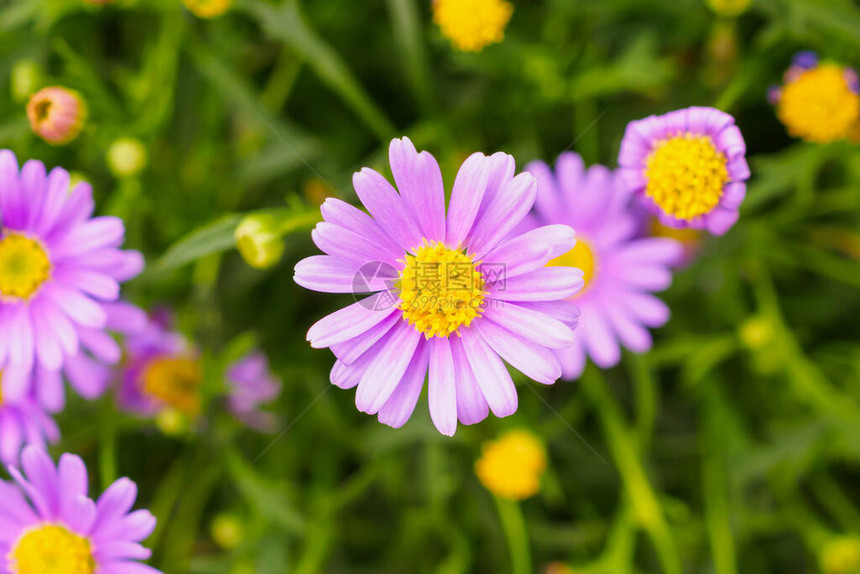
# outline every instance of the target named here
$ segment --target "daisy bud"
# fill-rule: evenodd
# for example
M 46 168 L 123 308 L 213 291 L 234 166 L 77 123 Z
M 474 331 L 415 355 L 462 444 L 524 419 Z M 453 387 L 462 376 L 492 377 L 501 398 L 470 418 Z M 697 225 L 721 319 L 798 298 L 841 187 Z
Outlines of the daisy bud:
M 475 471 L 480 481 L 491 493 L 500 498 L 522 500 L 539 493 L 541 478 L 547 466 L 545 447 L 538 437 L 525 430 L 514 430 L 502 435 L 499 439 L 483 444 L 482 455 L 475 465 Z
M 285 249 L 285 245 L 277 218 L 269 214 L 262 213 L 249 215 L 244 218 L 237 228 L 235 234 L 236 245 L 241 255 L 250 266 L 260 269 L 265 269 L 273 266 L 279 261 Z
M 819 553 L 819 560 L 823 574 L 854 574 L 860 571 L 860 537 L 854 536 L 840 536 L 832 539 L 822 547 Z
M 27 105 L 27 114 L 33 132 L 49 143 L 55 145 L 60 145 L 68 143 L 77 137 L 85 121 L 87 114 L 85 104 L 79 93 L 73 90 L 57 86 L 45 87 L 33 95 Z
M 122 137 L 113 142 L 107 152 L 107 162 L 110 169 L 113 174 L 118 177 L 123 178 L 136 176 L 146 167 L 148 158 L 147 150 L 143 143 L 138 139 L 126 137 Z
M 211 535 L 213 540 L 222 548 L 228 550 L 232 550 L 238 547 L 242 542 L 244 538 L 244 525 L 239 517 L 229 514 L 219 514 L 213 521 L 211 527 Z
M 11 93 L 14 101 L 21 103 L 25 102 L 38 88 L 42 81 L 43 77 L 43 70 L 39 64 L 31 60 L 24 59 L 16 62 L 13 66 L 11 72 Z
M 232 0 L 183 0 L 185 7 L 197 17 L 207 19 L 215 18 L 223 15 L 229 10 L 232 4 Z
M 728 17 L 735 17 L 740 15 L 746 11 L 752 5 L 752 0 L 707 0 L 708 5 L 717 15 Z

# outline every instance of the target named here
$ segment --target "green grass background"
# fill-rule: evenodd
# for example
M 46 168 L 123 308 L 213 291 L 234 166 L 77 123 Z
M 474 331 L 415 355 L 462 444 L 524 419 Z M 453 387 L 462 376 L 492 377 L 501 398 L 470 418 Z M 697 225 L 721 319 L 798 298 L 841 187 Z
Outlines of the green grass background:
M 204 347 L 208 390 L 216 392 L 222 366 L 255 340 L 266 349 L 285 389 L 276 406 L 284 433 L 277 439 L 242 429 L 213 406 L 203 431 L 170 436 L 116 412 L 110 401 L 73 403 L 60 418 L 64 439 L 56 449 L 84 455 L 98 487 L 123 474 L 140 484 L 141 502 L 159 516 L 152 564 L 170 574 L 541 572 L 553 560 L 587 573 L 819 573 L 819 554 L 833 535 L 860 535 L 860 234 L 860 150 L 851 144 L 811 145 L 790 140 L 766 100 L 767 86 L 778 83 L 795 50 L 811 49 L 849 65 L 860 65 L 860 4 L 847 0 L 758 0 L 740 19 L 720 19 L 699 0 L 519 0 L 504 42 L 475 55 L 454 52 L 432 24 L 429 2 L 421 0 L 238 0 L 229 15 L 208 22 L 194 18 L 175 0 L 120 0 L 100 8 L 75 0 L 3 0 L 0 4 L 0 146 L 82 173 L 94 183 L 100 212 L 124 217 L 130 246 L 146 252 L 149 270 L 125 288 L 133 302 L 174 307 L 182 328 Z M 521 380 L 519 412 L 505 420 L 491 418 L 448 439 L 433 430 L 424 398 L 406 427 L 394 431 L 355 411 L 353 392 L 327 390 L 331 353 L 310 349 L 303 336 L 311 323 L 350 299 L 302 291 L 291 281 L 293 263 L 315 251 L 307 233 L 318 186 L 351 201 L 350 174 L 365 164 L 386 171 L 388 140 L 404 134 L 439 157 L 449 187 L 461 159 L 475 150 L 512 152 L 521 167 L 536 157 L 550 161 L 570 145 L 589 162 L 613 166 L 626 122 L 690 105 L 714 105 L 735 115 L 748 143 L 753 175 L 739 224 L 725 237 L 705 239 L 700 259 L 679 273 L 665 298 L 674 313 L 648 356 L 625 355 L 622 366 L 547 388 Z M 513 426 L 531 429 L 548 444 L 549 467 L 540 495 L 518 505 L 496 504 L 472 473 L 482 442 Z M 10 69 L 24 58 L 44 69 L 43 85 L 62 84 L 82 92 L 91 112 L 84 133 L 68 147 L 50 147 L 30 133 L 22 102 L 11 98 Z M 234 250 L 232 234 L 242 212 L 270 209 L 296 223 L 282 262 L 265 272 L 249 268 Z M 119 136 L 139 137 L 149 150 L 149 165 L 138 178 L 114 178 L 106 166 L 106 148 Z M 229 551 L 214 544 L 209 525 L 224 512 L 240 521 L 241 543 Z

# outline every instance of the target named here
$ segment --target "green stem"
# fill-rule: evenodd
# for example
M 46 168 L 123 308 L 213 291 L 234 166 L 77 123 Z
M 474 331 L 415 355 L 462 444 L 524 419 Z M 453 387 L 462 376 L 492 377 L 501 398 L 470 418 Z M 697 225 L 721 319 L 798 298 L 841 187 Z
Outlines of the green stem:
M 583 389 L 590 397 L 597 408 L 611 454 L 618 468 L 639 522 L 649 535 L 655 547 L 664 573 L 669 574 L 681 574 L 682 568 L 676 544 L 663 515 L 656 495 L 650 484 L 643 467 L 637 456 L 637 448 L 623 420 L 621 410 L 608 388 L 600 373 L 593 368 L 589 368 L 582 378 Z
M 722 404 L 716 388 L 710 380 L 701 385 L 703 390 L 704 426 L 700 434 L 703 455 L 702 466 L 702 477 L 706 524 L 711 545 L 716 574 L 737 574 L 735 545 L 730 518 L 730 504 L 727 481 L 726 455 L 724 445 L 724 433 L 726 422 L 722 414 Z
M 636 433 L 640 448 L 644 450 L 645 446 L 650 442 L 653 434 L 658 406 L 658 390 L 647 361 L 642 355 L 633 355 L 629 361 L 636 397 Z
M 530 574 L 532 570 L 531 556 L 527 528 L 519 504 L 515 501 L 493 496 L 497 507 L 510 552 L 512 574 Z

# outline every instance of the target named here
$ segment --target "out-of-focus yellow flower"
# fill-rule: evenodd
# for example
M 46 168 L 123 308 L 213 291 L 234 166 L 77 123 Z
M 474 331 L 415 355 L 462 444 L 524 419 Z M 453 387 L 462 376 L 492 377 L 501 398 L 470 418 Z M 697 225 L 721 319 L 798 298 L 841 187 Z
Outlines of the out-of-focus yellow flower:
M 107 162 L 112 173 L 118 177 L 132 177 L 137 175 L 146 167 L 148 156 L 147 149 L 141 141 L 135 138 L 123 137 L 114 141 L 110 146 L 107 153 Z
M 786 84 L 775 95 L 778 116 L 791 135 L 811 142 L 826 143 L 849 138 L 860 118 L 860 96 L 857 89 L 856 76 L 852 71 L 833 63 L 827 63 L 804 69 L 793 67 L 788 71 Z
M 252 214 L 245 217 L 236 229 L 235 236 L 237 247 L 241 255 L 250 266 L 261 269 L 269 268 L 279 261 L 285 249 L 285 243 L 282 235 L 279 231 L 280 225 L 276 218 L 269 214 Z
M 525 499 L 538 493 L 540 488 L 540 480 L 546 468 L 547 459 L 544 445 L 535 435 L 525 430 L 513 430 L 504 434 L 496 440 L 487 442 L 483 446 L 483 452 L 475 466 L 475 471 L 482 484 L 495 495 L 501 498 L 517 500 Z
M 433 7 L 434 21 L 456 49 L 469 52 L 476 52 L 491 44 L 501 42 L 504 38 L 504 31 L 513 13 L 513 5 L 504 0 L 434 0 Z
M 215 18 L 223 15 L 232 7 L 232 0 L 183 0 L 185 7 L 197 17 L 207 19 Z
M 43 71 L 40 65 L 34 61 L 27 59 L 15 61 L 11 71 L 11 91 L 13 99 L 17 102 L 21 103 L 25 101 L 38 89 L 43 77 Z
M 213 521 L 211 525 L 211 535 L 213 540 L 221 547 L 227 550 L 231 550 L 237 548 L 242 542 L 244 538 L 244 525 L 241 519 L 231 514 L 219 514 Z
M 860 574 L 860 537 L 856 536 L 841 536 L 831 540 L 822 547 L 819 556 L 821 568 L 824 574 Z
M 49 144 L 60 145 L 70 142 L 78 136 L 85 122 L 87 114 L 85 103 L 79 93 L 64 87 L 53 86 L 44 88 L 33 95 L 29 100 L 27 106 L 27 114 L 32 130 Z
M 752 3 L 752 0 L 707 0 L 707 4 L 713 11 L 719 15 L 729 17 L 736 17 L 748 10 Z

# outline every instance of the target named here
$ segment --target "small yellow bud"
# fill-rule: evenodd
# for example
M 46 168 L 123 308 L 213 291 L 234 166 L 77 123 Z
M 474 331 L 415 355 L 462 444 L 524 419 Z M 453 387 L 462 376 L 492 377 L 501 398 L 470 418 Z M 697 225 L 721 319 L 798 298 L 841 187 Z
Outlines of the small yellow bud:
M 140 140 L 128 137 L 123 137 L 114 141 L 109 148 L 107 154 L 107 163 L 113 174 L 119 177 L 132 177 L 137 175 L 146 167 L 148 160 L 148 156 L 147 149 Z
M 752 3 L 752 0 L 707 0 L 708 6 L 716 13 L 721 16 L 732 17 L 738 16 L 748 10 Z
M 860 537 L 856 536 L 841 536 L 832 539 L 822 547 L 819 556 L 822 571 L 826 574 L 860 574 Z
M 232 0 L 183 0 L 185 7 L 196 16 L 205 19 L 209 19 L 221 16 L 227 12 L 231 8 Z
M 240 518 L 230 514 L 219 514 L 213 521 L 211 525 L 211 535 L 213 540 L 222 548 L 228 550 L 232 550 L 238 547 L 242 542 L 244 538 L 244 525 Z
M 25 102 L 30 96 L 38 90 L 43 80 L 44 72 L 39 64 L 31 60 L 24 59 L 14 63 L 11 72 L 11 91 L 14 101 L 21 103 Z
M 765 346 L 773 339 L 774 333 L 774 328 L 770 321 L 764 317 L 760 316 L 755 316 L 746 320 L 739 328 L 739 336 L 743 344 L 750 349 L 759 349 Z
M 244 218 L 236 229 L 235 236 L 237 247 L 241 255 L 250 266 L 260 269 L 266 269 L 276 264 L 282 256 L 285 249 L 285 243 L 280 232 L 277 219 L 271 215 L 263 213 L 249 215 Z
M 189 419 L 184 413 L 177 409 L 168 407 L 160 410 L 157 414 L 155 420 L 156 425 L 165 435 L 172 436 L 180 435 L 186 432 L 189 427 Z

